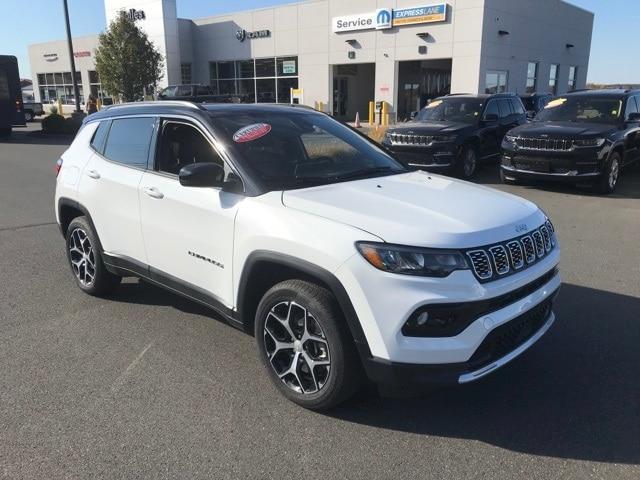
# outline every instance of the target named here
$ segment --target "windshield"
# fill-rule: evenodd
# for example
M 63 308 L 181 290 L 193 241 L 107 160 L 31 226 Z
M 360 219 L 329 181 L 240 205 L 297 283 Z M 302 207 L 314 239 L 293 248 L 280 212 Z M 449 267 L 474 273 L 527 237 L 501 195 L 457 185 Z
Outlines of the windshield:
M 222 111 L 212 112 L 213 123 L 218 133 L 224 137 L 224 141 L 243 164 L 268 190 L 281 190 L 405 172 L 405 168 L 394 160 L 390 155 L 356 132 L 325 115 L 306 111 L 295 112 L 287 111 L 258 111 L 244 112 L 239 110 L 234 112 Z
M 595 97 L 581 96 L 575 96 L 559 97 L 549 102 L 545 108 L 536 115 L 536 121 L 604 123 L 609 124 L 613 124 L 619 121 L 621 108 L 622 104 L 621 100 L 615 98 Z
M 483 105 L 482 101 L 476 98 L 472 98 L 450 97 L 451 98 L 436 99 L 422 109 L 416 117 L 417 121 L 433 122 L 440 121 L 455 122 L 472 124 L 478 121 Z

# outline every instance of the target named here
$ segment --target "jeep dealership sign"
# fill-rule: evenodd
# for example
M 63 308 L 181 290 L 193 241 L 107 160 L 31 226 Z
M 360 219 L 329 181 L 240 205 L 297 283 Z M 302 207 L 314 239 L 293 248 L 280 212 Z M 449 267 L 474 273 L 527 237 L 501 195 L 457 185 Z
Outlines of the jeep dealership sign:
M 396 9 L 382 8 L 372 12 L 355 15 L 339 16 L 332 19 L 333 33 L 372 29 L 382 30 L 397 26 L 437 22 L 446 21 L 447 8 L 447 4 L 443 3 L 442 4 Z

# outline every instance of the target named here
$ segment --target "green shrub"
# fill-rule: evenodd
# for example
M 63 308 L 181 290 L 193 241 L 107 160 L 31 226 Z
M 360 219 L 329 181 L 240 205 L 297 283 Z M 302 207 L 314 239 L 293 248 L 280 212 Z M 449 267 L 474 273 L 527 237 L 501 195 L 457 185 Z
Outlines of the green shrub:
M 56 113 L 52 113 L 44 118 L 42 121 L 42 130 L 47 133 L 67 133 L 65 129 L 65 119 L 63 116 Z
M 81 120 L 75 120 L 71 118 L 66 119 L 62 115 L 56 114 L 52 114 L 45 117 L 42 121 L 42 129 L 44 133 L 63 134 L 75 134 L 79 129 L 81 125 Z

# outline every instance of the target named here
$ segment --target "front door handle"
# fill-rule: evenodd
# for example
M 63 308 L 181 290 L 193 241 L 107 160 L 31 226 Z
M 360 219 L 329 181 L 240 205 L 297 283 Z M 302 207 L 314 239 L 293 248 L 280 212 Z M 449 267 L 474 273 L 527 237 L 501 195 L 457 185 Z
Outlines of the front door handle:
M 86 172 L 89 177 L 95 179 L 99 179 L 100 177 L 100 173 L 95 170 L 89 170 Z
M 144 193 L 153 198 L 160 199 L 164 197 L 163 193 L 159 191 L 156 187 L 146 187 L 143 189 Z

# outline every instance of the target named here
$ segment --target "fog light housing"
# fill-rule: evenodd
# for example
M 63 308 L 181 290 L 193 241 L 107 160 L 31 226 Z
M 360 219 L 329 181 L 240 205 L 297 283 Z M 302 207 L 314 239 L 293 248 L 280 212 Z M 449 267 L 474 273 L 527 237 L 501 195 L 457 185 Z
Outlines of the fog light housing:
M 413 313 L 405 323 L 402 329 L 403 335 L 411 337 L 445 337 L 455 335 L 458 328 L 457 315 L 453 312 L 441 309 L 432 306 L 420 308 Z

